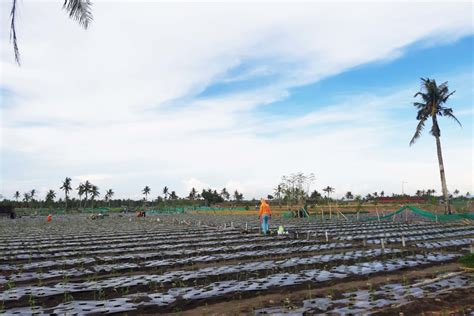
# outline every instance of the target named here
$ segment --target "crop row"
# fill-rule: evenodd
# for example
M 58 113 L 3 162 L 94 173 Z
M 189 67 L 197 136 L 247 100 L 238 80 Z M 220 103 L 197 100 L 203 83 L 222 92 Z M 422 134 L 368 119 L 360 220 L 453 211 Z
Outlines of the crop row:
M 34 311 L 40 314 L 47 314 L 82 313 L 80 314 L 107 312 L 126 312 L 149 306 L 160 307 L 164 308 L 180 301 L 190 301 L 206 299 L 213 299 L 236 293 L 243 294 L 256 291 L 275 289 L 307 283 L 316 284 L 333 280 L 341 280 L 351 277 L 363 276 L 380 272 L 388 272 L 410 267 L 418 267 L 429 264 L 451 260 L 458 255 L 433 253 L 431 254 L 408 256 L 403 259 L 391 259 L 384 261 L 371 261 L 358 263 L 351 265 L 342 264 L 327 271 L 318 269 L 303 270 L 298 273 L 278 273 L 269 275 L 263 278 L 252 278 L 241 281 L 234 280 L 214 282 L 203 286 L 179 287 L 171 289 L 165 292 L 158 292 L 149 294 L 141 293 L 132 294 L 111 300 L 89 301 L 76 301 L 68 303 L 63 303 L 55 307 L 49 308 L 35 307 Z M 39 296 L 46 293 L 39 288 L 33 288 L 28 291 L 17 291 L 15 295 L 3 293 L 3 299 L 10 300 L 21 295 L 30 295 Z M 31 307 L 18 307 L 7 309 L 10 314 L 31 312 Z M 122 281 L 108 286 L 126 286 Z M 57 294 L 64 293 L 65 284 L 59 288 Z M 72 294 L 77 289 L 70 285 L 67 289 Z M 130 285 L 139 282 L 135 280 L 128 283 Z

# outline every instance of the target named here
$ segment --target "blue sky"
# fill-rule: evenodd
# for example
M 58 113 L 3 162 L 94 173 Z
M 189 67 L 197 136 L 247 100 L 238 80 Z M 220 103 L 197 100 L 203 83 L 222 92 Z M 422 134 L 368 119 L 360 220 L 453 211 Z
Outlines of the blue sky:
M 376 3 L 252 4 L 125 3 L 119 6 L 103 3 L 94 4 L 94 23 L 88 31 L 82 30 L 51 2 L 41 6 L 34 2 L 24 1 L 18 26 L 23 62 L 20 68 L 13 63 L 6 19 L 2 19 L 0 95 L 1 133 L 1 172 L 0 193 L 8 197 L 15 191 L 37 190 L 42 194 L 51 188 L 57 190 L 62 179 L 72 177 L 74 186 L 88 179 L 103 189 L 113 188 L 118 197 L 139 198 L 142 187 L 149 184 L 155 197 L 166 184 L 183 196 L 191 187 L 240 190 L 248 197 L 267 196 L 278 183 L 282 175 L 300 171 L 317 175 L 313 190 L 330 185 L 336 188 L 336 196 L 349 191 L 362 194 L 382 190 L 399 193 L 402 180 L 408 192 L 429 188 L 440 189 L 434 140 L 427 132 L 413 147 L 407 146 L 416 126 L 413 94 L 420 88 L 420 77 L 436 78 L 439 82 L 448 81 L 451 89 L 457 90 L 449 104 L 463 124 L 463 129 L 445 118 L 441 121 L 443 151 L 446 163 L 448 188 L 473 192 L 472 161 L 474 43 L 471 2 L 408 3 L 404 2 Z M 6 3 L 2 3 L 2 15 L 8 12 Z M 434 21 L 425 17 L 442 15 Z
M 443 82 L 457 77 L 458 74 L 472 74 L 474 70 L 474 36 L 466 36 L 456 41 L 430 46 L 423 40 L 403 48 L 403 56 L 391 60 L 377 61 L 360 65 L 339 74 L 324 79 L 317 82 L 289 89 L 289 96 L 281 100 L 267 104 L 261 109 L 263 113 L 295 116 L 310 112 L 316 108 L 337 102 L 352 94 L 371 93 L 382 94 L 391 92 L 394 87 L 405 86 L 416 81 L 421 77 L 432 77 L 438 75 L 443 75 L 447 77 L 436 79 Z M 249 62 L 244 64 L 240 64 L 227 72 L 222 81 L 208 86 L 195 97 L 200 98 L 208 98 L 240 91 L 245 91 L 270 85 L 278 79 L 278 75 L 270 72 L 264 73 L 259 76 L 248 77 L 241 80 L 232 80 L 226 81 L 226 78 L 235 78 L 248 73 L 255 67 L 259 67 L 259 62 Z M 413 86 L 414 92 L 417 86 Z

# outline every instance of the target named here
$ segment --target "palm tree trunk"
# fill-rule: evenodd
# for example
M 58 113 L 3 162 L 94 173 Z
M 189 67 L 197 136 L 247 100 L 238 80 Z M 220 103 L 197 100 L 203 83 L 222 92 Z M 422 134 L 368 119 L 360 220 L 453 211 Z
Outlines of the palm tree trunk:
M 67 211 L 67 203 L 68 197 L 66 192 L 65 197 L 65 211 Z
M 440 174 L 442 189 L 443 194 L 445 203 L 445 213 L 447 214 L 451 214 L 451 209 L 449 203 L 449 198 L 446 181 L 445 174 L 444 166 L 441 147 L 440 138 L 437 136 L 435 136 L 436 140 L 437 149 L 437 153 L 439 164 Z

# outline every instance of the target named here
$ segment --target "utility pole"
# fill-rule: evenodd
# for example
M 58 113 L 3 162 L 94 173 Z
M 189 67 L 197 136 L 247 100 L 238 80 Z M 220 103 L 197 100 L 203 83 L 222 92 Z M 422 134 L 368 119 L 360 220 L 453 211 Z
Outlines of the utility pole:
M 409 183 L 403 180 L 402 181 L 402 195 L 404 195 L 404 184 Z

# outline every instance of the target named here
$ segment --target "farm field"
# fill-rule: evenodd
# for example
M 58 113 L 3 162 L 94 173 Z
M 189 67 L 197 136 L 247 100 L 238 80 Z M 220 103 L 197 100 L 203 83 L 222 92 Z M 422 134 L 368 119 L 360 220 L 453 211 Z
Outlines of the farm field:
M 4 314 L 89 314 L 110 313 L 137 314 L 176 313 L 185 315 L 218 314 L 290 314 L 294 315 L 326 313 L 345 314 L 392 314 L 451 313 L 468 314 L 474 311 L 474 274 L 461 268 L 457 262 L 460 256 L 468 253 L 474 238 L 474 225 L 467 223 L 443 223 L 425 222 L 406 216 L 387 221 L 320 221 L 315 218 L 299 219 L 275 217 L 270 224 L 273 231 L 282 223 L 289 233 L 281 236 L 259 234 L 258 221 L 255 216 L 233 215 L 165 214 L 137 218 L 132 215 L 112 214 L 103 219 L 93 220 L 84 215 L 57 216 L 48 224 L 43 217 L 25 217 L 15 220 L 0 219 L 0 311 Z

